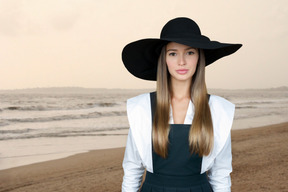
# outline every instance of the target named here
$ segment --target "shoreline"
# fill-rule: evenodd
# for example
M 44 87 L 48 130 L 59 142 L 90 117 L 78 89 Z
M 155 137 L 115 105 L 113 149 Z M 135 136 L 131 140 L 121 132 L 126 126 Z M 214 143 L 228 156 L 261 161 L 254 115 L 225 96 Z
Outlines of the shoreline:
M 18 141 L 20 140 L 4 141 L 2 146 L 7 146 L 2 148 L 1 147 L 0 162 L 0 171 L 23 166 L 30 165 L 37 163 L 48 162 L 46 161 L 56 160 L 87 152 L 94 150 L 104 149 L 108 149 L 120 147 L 124 147 L 126 145 L 126 141 L 127 135 L 122 135 L 118 136 L 113 135 L 109 136 L 92 136 L 78 137 L 56 138 L 38 138 L 26 140 Z M 29 146 L 29 152 L 24 148 Z M 4 154 L 9 157 L 3 157 L 3 153 Z M 17 152 L 17 156 L 13 155 Z M 127 131 L 128 134 L 128 128 Z M 13 149 L 13 151 L 10 150 Z
M 73 192 L 80 191 L 114 191 L 120 192 L 123 174 L 122 163 L 125 147 L 118 148 L 95 150 L 70 156 L 65 158 L 42 162 L 13 168 L 0 170 L 0 192 L 9 191 L 17 192 L 22 191 L 29 191 L 33 192 L 40 191 L 69 191 Z M 288 143 L 288 122 L 246 129 L 232 130 L 233 171 L 231 175 L 232 179 L 232 191 L 283 191 L 288 190 L 286 183 L 288 176 L 286 169 L 288 165 L 287 159 L 288 155 L 287 147 Z
M 6 158 L 0 156 L 0 172 L 4 170 L 30 165 L 37 163 L 48 162 L 48 161 L 57 160 L 88 152 L 97 150 L 101 150 L 117 148 L 125 147 L 129 128 L 121 130 L 116 131 L 107 131 L 99 132 L 99 134 L 108 134 L 104 136 L 86 136 L 82 138 L 77 137 L 63 138 L 38 138 L 27 140 L 22 141 L 20 147 L 17 143 L 18 140 L 12 140 L 8 143 L 9 147 L 3 148 L 1 150 L 2 154 L 9 153 L 10 148 L 12 148 L 17 151 L 18 151 L 17 156 L 13 156 Z M 272 124 L 267 125 L 268 121 L 263 122 L 259 124 L 259 121 L 252 121 L 248 119 L 245 123 L 243 120 L 234 120 L 232 128 L 232 131 L 252 129 L 255 129 L 268 126 L 272 126 L 285 123 L 288 123 L 288 121 L 284 121 L 284 119 L 278 123 L 275 123 L 275 121 L 270 121 Z M 28 154 L 21 155 L 22 147 L 23 144 L 28 146 L 30 142 L 31 143 L 35 143 L 30 147 L 34 154 Z M 62 145 L 59 144 L 56 150 L 55 146 L 49 148 L 48 140 L 50 140 L 53 139 L 55 143 L 62 143 Z M 65 150 L 67 145 L 74 145 L 73 150 Z M 47 152 L 43 153 L 43 148 Z M 242 127 L 244 123 L 246 127 Z M 37 147 L 38 145 L 42 148 Z M 108 135 L 112 133 L 112 135 Z

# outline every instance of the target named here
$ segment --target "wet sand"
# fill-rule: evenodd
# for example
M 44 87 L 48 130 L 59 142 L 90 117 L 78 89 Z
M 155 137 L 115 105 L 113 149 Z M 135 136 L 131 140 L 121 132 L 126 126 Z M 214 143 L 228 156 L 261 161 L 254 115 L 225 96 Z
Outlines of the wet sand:
M 121 184 L 123 175 L 122 162 L 125 148 L 117 148 L 113 149 L 97 150 L 72 156 L 66 158 L 28 165 L 0 171 L 0 192 L 6 192 L 10 191 L 17 192 L 23 191 L 36 192 L 42 191 L 49 192 L 55 191 L 62 192 L 80 192 L 117 192 L 121 191 Z M 233 169 L 232 178 L 232 191 L 237 192 L 247 191 L 252 192 L 268 191 L 283 192 L 288 191 L 287 183 L 288 179 L 288 152 L 287 148 L 288 144 L 288 122 L 279 124 L 250 129 L 232 130 Z

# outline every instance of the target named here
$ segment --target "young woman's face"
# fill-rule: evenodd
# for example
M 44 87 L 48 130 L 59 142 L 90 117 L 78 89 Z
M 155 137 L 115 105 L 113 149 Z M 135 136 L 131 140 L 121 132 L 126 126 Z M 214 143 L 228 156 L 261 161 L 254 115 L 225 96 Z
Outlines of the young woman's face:
M 170 73 L 171 77 L 172 80 L 185 81 L 190 81 L 196 70 L 198 60 L 199 56 L 198 50 L 194 48 L 181 44 L 173 42 L 171 42 L 167 44 L 166 49 L 166 61 L 169 73 Z

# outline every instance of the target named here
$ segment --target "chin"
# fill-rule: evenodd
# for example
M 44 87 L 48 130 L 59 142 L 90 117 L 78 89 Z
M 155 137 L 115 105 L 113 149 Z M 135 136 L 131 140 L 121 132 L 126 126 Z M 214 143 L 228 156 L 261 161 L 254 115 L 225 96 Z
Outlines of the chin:
M 187 81 L 191 81 L 192 77 L 176 77 L 175 79 L 175 77 L 173 78 L 177 81 L 184 81 L 182 82 Z

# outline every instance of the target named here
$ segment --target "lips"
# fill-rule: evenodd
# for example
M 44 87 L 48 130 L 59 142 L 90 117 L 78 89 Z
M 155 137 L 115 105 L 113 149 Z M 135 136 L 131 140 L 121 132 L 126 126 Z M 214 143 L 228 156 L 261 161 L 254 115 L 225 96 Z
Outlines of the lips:
M 183 74 L 182 75 L 187 73 L 188 71 L 188 69 L 179 69 L 181 70 L 177 70 L 175 71 L 179 74 Z

